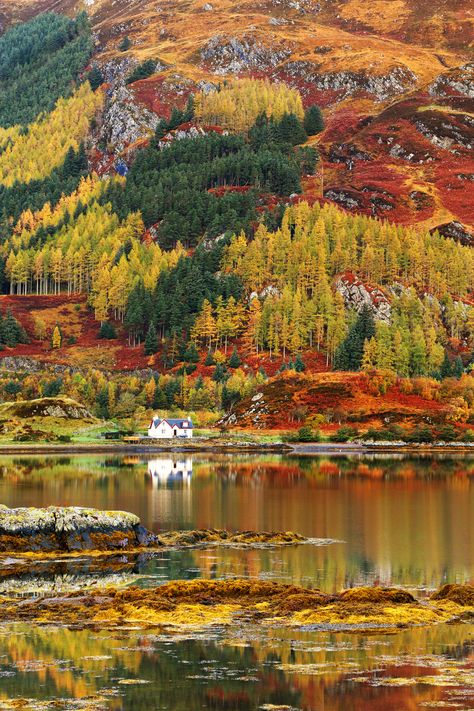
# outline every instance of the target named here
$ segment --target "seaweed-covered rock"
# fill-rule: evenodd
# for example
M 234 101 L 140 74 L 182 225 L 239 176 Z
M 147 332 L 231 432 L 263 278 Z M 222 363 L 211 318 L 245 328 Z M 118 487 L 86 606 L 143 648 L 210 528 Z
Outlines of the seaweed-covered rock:
M 474 606 L 474 586 L 465 584 L 466 585 L 454 584 L 447 584 L 443 586 L 436 592 L 432 595 L 431 599 L 439 601 L 444 600 L 453 602 L 465 606 Z
M 0 551 L 29 551 L 33 552 L 50 551 L 58 551 L 65 552 L 85 550 L 107 550 L 136 548 L 140 546 L 161 545 L 155 535 L 143 528 L 138 517 L 131 513 L 119 511 L 101 511 L 93 509 L 74 507 L 24 508 L 12 509 L 2 507 L 0 511 Z
M 396 628 L 435 624 L 464 619 L 474 611 L 474 603 L 465 600 L 463 586 L 456 586 L 463 599 L 462 604 L 451 600 L 448 605 L 445 598 L 417 601 L 409 592 L 399 589 L 357 588 L 337 594 L 328 594 L 319 590 L 262 580 L 242 579 L 215 580 L 198 579 L 171 581 L 154 588 L 127 587 L 99 589 L 89 592 L 83 590 L 41 598 L 13 598 L 8 594 L 0 595 L 0 621 L 20 620 L 43 624 L 89 625 L 108 628 L 132 622 L 143 627 L 159 626 L 163 632 L 180 628 L 202 629 L 214 625 L 237 625 L 241 628 L 243 618 L 258 622 L 265 620 L 281 625 L 300 626 L 338 631 L 392 631 Z
M 158 539 L 161 544 L 169 546 L 192 546 L 209 544 L 232 545 L 293 545 L 298 543 L 302 543 L 307 541 L 306 537 L 294 532 L 266 532 L 244 531 L 231 532 L 220 529 L 200 529 L 202 530 L 179 531 L 169 531 L 158 535 Z
M 215 544 L 220 545 L 288 545 L 306 542 L 306 538 L 294 532 L 233 532 L 217 529 L 209 529 L 185 531 L 171 531 L 155 534 L 144 527 L 137 516 L 131 513 L 120 511 L 102 511 L 88 508 L 72 507 L 25 508 L 11 509 L 0 504 L 0 552 L 58 552 L 63 553 L 92 550 L 97 551 L 132 550 L 144 548 L 156 548 L 161 546 L 180 547 Z

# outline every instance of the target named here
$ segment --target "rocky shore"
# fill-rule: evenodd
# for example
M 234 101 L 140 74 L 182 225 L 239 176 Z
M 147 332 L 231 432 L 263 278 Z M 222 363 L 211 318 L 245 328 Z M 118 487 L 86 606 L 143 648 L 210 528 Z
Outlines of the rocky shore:
M 264 532 L 242 531 L 232 532 L 216 529 L 207 529 L 187 531 L 171 531 L 155 534 L 144 527 L 137 516 L 131 513 L 120 511 L 103 511 L 87 508 L 71 507 L 25 508 L 11 509 L 5 506 L 0 506 L 0 553 L 72 553 L 80 551 L 101 551 L 106 552 L 148 549 L 157 549 L 163 547 L 186 547 L 210 544 L 233 545 L 288 545 L 307 542 L 306 538 L 294 532 Z

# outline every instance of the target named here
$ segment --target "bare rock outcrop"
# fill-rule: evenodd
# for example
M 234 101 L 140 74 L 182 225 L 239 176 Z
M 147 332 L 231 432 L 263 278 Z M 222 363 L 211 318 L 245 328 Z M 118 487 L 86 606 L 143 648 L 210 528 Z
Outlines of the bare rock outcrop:
M 160 140 L 159 144 L 160 150 L 170 146 L 175 141 L 198 138 L 217 132 L 227 135 L 227 131 L 222 131 L 217 128 L 219 127 L 212 127 L 200 126 L 191 122 L 189 122 L 179 126 L 175 129 L 169 132 Z
M 343 274 L 338 279 L 335 286 L 338 292 L 342 295 L 346 307 L 359 312 L 366 306 L 371 307 L 375 319 L 386 323 L 390 323 L 391 315 L 391 306 L 387 297 L 381 289 L 377 287 L 373 287 L 365 284 L 353 274 Z
M 209 66 L 217 74 L 223 74 L 238 73 L 251 70 L 261 70 L 275 67 L 291 55 L 291 50 L 276 38 L 269 38 L 269 44 L 265 44 L 250 33 L 240 38 L 217 35 L 211 38 L 201 50 L 201 61 Z
M 92 420 L 96 420 L 89 410 L 82 404 L 72 399 L 65 396 L 39 398 L 31 400 L 21 400 L 3 404 L 0 413 L 0 419 L 23 419 L 28 420 L 35 417 L 52 417 L 58 419 L 81 420 L 79 419 Z
M 13 509 L 0 505 L 0 553 L 44 552 L 69 553 L 77 551 L 121 551 L 168 547 L 184 547 L 208 545 L 287 545 L 307 542 L 306 538 L 294 532 L 265 532 L 243 531 L 231 532 L 219 529 L 208 529 L 184 531 L 171 531 L 155 534 L 145 528 L 135 514 L 122 511 L 104 511 L 88 508 L 74 507 L 22 508 Z
M 37 552 L 70 552 L 78 550 L 123 550 L 141 546 L 158 545 L 156 536 L 141 526 L 139 518 L 131 513 L 119 511 L 101 511 L 94 509 L 72 507 L 24 508 L 10 509 L 4 506 L 0 510 L 0 551 Z
M 451 70 L 438 76 L 434 82 L 430 85 L 429 90 L 430 95 L 449 98 L 457 95 L 463 97 L 474 98 L 474 63 L 470 63 Z
M 287 62 L 284 67 L 285 73 L 296 80 L 302 80 L 311 84 L 320 91 L 336 91 L 340 100 L 364 93 L 369 95 L 377 102 L 382 102 L 402 94 L 416 86 L 417 77 L 412 71 L 403 66 L 394 66 L 387 74 L 377 75 L 365 72 L 344 71 L 321 73 L 317 64 L 305 61 Z
M 444 237 L 449 238 L 463 245 L 470 246 L 474 246 L 474 231 L 457 221 L 452 221 L 438 226 L 432 229 L 431 233 L 437 232 Z
M 106 146 L 108 151 L 117 154 L 138 140 L 151 135 L 157 127 L 159 117 L 136 101 L 133 90 L 124 83 L 137 62 L 127 58 L 120 61 L 111 61 L 104 65 L 101 69 L 107 85 L 105 103 L 101 119 L 93 136 L 93 143 L 99 146 Z

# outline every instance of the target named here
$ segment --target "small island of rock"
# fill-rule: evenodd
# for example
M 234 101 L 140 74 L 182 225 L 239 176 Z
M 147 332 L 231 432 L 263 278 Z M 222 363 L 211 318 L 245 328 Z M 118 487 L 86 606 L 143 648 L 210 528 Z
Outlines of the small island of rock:
M 184 531 L 171 531 L 155 534 L 144 527 L 137 516 L 129 512 L 117 511 L 104 511 L 88 508 L 72 507 L 24 508 L 11 509 L 0 504 L 0 553 L 49 553 L 72 553 L 76 551 L 100 551 L 135 550 L 143 548 L 178 547 L 212 544 L 247 546 L 252 545 L 288 545 L 307 542 L 305 537 L 293 532 L 259 532 L 247 531 L 229 532 L 225 530 L 211 529 Z

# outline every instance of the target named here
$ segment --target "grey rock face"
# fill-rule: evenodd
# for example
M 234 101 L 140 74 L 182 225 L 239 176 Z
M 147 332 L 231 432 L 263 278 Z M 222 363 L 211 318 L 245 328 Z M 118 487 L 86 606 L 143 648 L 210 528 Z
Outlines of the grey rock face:
M 465 116 L 464 130 L 459 130 L 461 129 L 448 119 L 442 122 L 434 128 L 422 120 L 417 120 L 415 124 L 420 133 L 434 145 L 439 148 L 451 151 L 453 154 L 457 152 L 456 146 L 460 146 L 468 150 L 472 150 L 474 137 L 473 129 L 469 124 L 469 118 Z
M 237 73 L 251 69 L 260 69 L 275 67 L 291 55 L 291 50 L 277 45 L 276 40 L 273 48 L 269 37 L 269 44 L 264 44 L 251 34 L 241 38 L 218 35 L 211 38 L 201 50 L 201 58 L 203 62 L 209 64 L 216 74 L 222 74 Z
M 127 87 L 125 83 L 127 77 L 136 64 L 136 60 L 126 58 L 122 60 L 109 62 L 101 68 L 106 82 L 110 85 L 107 91 L 102 118 L 94 139 L 96 143 L 105 143 L 110 151 L 119 154 L 129 145 L 141 138 L 149 136 L 156 128 L 159 120 L 158 116 L 136 102 L 133 90 Z M 161 70 L 162 64 L 157 63 L 157 71 Z
M 1 507 L 0 513 L 0 551 L 10 550 L 27 551 L 55 551 L 68 552 L 76 550 L 101 550 L 134 548 L 140 545 L 159 545 L 157 537 L 142 527 L 139 518 L 131 513 L 119 511 L 101 511 L 94 509 L 75 507 L 24 508 L 10 509 Z
M 150 135 L 156 128 L 159 120 L 158 116 L 135 102 L 133 92 L 124 85 L 118 85 L 107 98 L 103 116 L 103 122 L 101 137 L 107 144 L 113 146 L 115 152 L 121 152 L 126 146 L 131 144 L 143 137 Z
M 470 98 L 474 98 L 474 62 L 463 66 L 457 69 L 440 75 L 429 87 L 429 92 L 432 96 L 449 97 L 458 94 Z
M 190 138 L 198 138 L 209 134 L 210 132 L 199 126 L 193 125 L 189 125 L 189 126 L 174 130 L 165 135 L 158 145 L 162 149 L 169 147 L 172 142 Z M 227 131 L 222 133 L 227 134 Z
M 441 235 L 447 238 L 450 238 L 464 245 L 470 246 L 474 246 L 474 232 L 458 221 L 452 221 L 438 226 L 430 231 L 432 233 L 437 232 Z
M 285 64 L 285 72 L 296 79 L 302 79 L 315 85 L 318 90 L 326 91 L 331 90 L 341 92 L 341 100 L 363 92 L 369 94 L 378 102 L 384 101 L 400 94 L 415 86 L 417 79 L 416 75 L 405 67 L 394 67 L 388 74 L 376 76 L 363 72 L 339 71 L 341 72 L 320 73 L 316 64 L 310 62 L 296 61 Z
M 373 312 L 375 319 L 386 323 L 390 323 L 391 315 L 391 306 L 387 297 L 380 289 L 369 287 L 356 278 L 339 277 L 335 285 L 338 292 L 342 295 L 346 307 L 360 312 L 364 306 L 370 307 Z
M 362 203 L 357 197 L 346 190 L 337 188 L 330 188 L 324 191 L 324 197 L 337 203 L 343 207 L 348 210 L 354 210 L 361 207 Z

